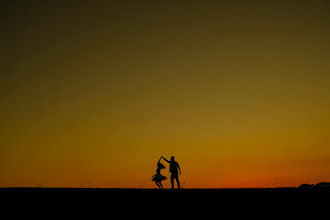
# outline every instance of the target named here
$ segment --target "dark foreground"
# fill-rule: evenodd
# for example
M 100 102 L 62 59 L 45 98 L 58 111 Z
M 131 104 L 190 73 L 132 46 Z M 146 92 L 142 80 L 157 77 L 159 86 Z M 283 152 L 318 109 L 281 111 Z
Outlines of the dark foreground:
M 274 210 L 294 210 L 294 207 L 298 207 L 300 214 L 303 207 L 329 207 L 330 188 L 308 188 L 304 189 L 300 188 L 240 189 L 191 189 L 171 190 L 167 189 L 163 190 L 149 189 L 110 189 L 76 188 L 2 188 L 0 191 L 1 198 L 9 208 L 14 208 L 18 210 L 21 208 L 28 208 L 36 211 L 47 210 L 52 213 L 57 213 L 66 210 L 74 211 L 79 215 L 86 212 L 98 213 L 100 211 L 105 211 L 109 212 L 121 210 L 121 214 L 132 214 L 133 210 L 138 210 L 142 212 L 150 214 L 154 212 L 172 213 L 174 209 L 178 211 L 186 208 L 185 215 L 193 216 L 197 212 L 208 213 L 202 210 L 220 211 L 224 213 L 229 210 L 235 210 L 234 212 L 240 213 L 243 208 L 253 210 L 259 212 L 265 208 L 270 208 Z

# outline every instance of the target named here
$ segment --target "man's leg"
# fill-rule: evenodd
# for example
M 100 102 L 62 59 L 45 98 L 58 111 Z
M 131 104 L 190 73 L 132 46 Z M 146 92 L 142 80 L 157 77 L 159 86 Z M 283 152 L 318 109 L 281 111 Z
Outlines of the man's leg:
M 179 190 L 180 188 L 180 184 L 178 176 L 177 175 L 176 179 L 178 187 Z
M 174 176 L 175 175 L 171 174 L 171 184 L 173 190 L 174 188 Z

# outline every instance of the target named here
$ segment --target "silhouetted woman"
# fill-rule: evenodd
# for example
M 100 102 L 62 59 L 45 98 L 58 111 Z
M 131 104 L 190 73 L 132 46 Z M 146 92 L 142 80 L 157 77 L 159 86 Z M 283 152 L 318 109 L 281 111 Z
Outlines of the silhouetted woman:
M 152 181 L 155 181 L 157 186 L 161 189 L 163 189 L 163 187 L 161 183 L 161 181 L 165 180 L 168 178 L 160 174 L 161 169 L 164 169 L 165 167 L 164 165 L 159 162 L 161 158 L 160 158 L 157 164 L 156 174 L 151 177 L 153 177 Z

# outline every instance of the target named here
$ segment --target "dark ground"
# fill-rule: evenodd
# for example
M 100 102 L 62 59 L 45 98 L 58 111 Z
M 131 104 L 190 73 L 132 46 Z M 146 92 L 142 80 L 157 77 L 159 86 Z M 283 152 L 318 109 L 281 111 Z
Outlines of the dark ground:
M 241 189 L 189 189 L 173 190 L 167 189 L 163 190 L 153 189 L 115 189 L 81 188 L 0 188 L 1 200 L 5 202 L 7 208 L 17 210 L 33 210 L 37 213 L 44 212 L 57 214 L 68 210 L 76 215 L 86 215 L 83 213 L 96 213 L 120 211 L 121 215 L 137 214 L 136 210 L 145 215 L 167 215 L 174 211 L 178 214 L 184 209 L 184 217 L 192 217 L 199 214 L 216 213 L 223 214 L 223 213 L 243 215 L 246 211 L 259 213 L 262 211 L 268 210 L 273 213 L 280 211 L 289 210 L 300 214 L 307 209 L 328 207 L 324 210 L 329 210 L 330 188 L 295 188 Z

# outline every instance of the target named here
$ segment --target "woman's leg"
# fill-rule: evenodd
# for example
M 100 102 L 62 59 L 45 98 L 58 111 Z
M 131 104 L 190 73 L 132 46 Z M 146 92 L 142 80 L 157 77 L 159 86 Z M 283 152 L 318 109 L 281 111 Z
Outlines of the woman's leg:
M 159 182 L 156 182 L 156 185 L 160 188 Z
M 160 182 L 159 181 L 160 188 L 163 189 L 162 183 Z

